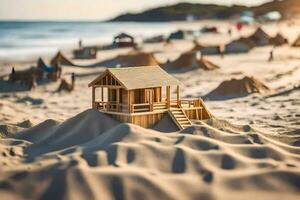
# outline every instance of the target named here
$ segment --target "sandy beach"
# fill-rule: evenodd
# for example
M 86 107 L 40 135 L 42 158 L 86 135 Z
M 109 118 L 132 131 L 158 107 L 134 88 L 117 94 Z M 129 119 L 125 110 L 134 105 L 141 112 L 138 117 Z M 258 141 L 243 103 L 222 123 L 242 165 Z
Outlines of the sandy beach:
M 130 48 L 97 51 L 97 59 L 85 60 L 71 60 L 78 66 L 63 66 L 62 77 L 70 82 L 72 73 L 76 74 L 75 89 L 71 92 L 56 92 L 61 81 L 40 85 L 30 91 L 23 91 L 22 86 L 14 86 L 6 81 L 13 65 L 17 71 L 34 65 L 36 61 L 20 62 L 0 62 L 0 132 L 2 136 L 0 140 L 0 195 L 5 199 L 185 199 L 299 199 L 300 193 L 300 49 L 290 45 L 299 36 L 300 22 L 291 26 L 284 22 L 268 24 L 261 26 L 269 35 L 274 36 L 278 31 L 288 39 L 289 44 L 274 48 L 274 61 L 268 62 L 269 53 L 274 46 L 255 47 L 248 53 L 221 55 L 208 55 L 204 57 L 220 68 L 208 71 L 201 69 L 178 69 L 164 68 L 182 83 L 181 94 L 183 98 L 203 98 L 207 107 L 214 117 L 206 121 L 194 120 L 192 126 L 180 131 L 176 130 L 165 131 L 169 120 L 164 119 L 152 129 L 146 129 L 133 124 L 125 124 L 113 119 L 91 107 L 91 90 L 87 85 L 105 70 L 105 66 L 84 67 L 132 52 Z M 219 97 L 214 99 L 208 94 L 217 88 L 222 82 L 234 79 L 242 79 L 247 76 L 253 78 L 269 87 L 266 91 L 233 98 Z M 152 52 L 158 62 L 174 61 L 183 53 L 193 48 L 194 40 L 175 40 L 170 44 L 158 43 L 142 45 L 140 50 L 144 52 Z M 225 44 L 242 36 L 246 37 L 253 33 L 257 27 L 250 26 L 244 28 L 241 33 L 235 32 L 230 36 L 224 31 L 219 34 L 206 34 L 196 39 L 200 44 L 207 45 Z M 195 23 L 178 23 L 178 28 L 200 27 L 206 24 L 214 25 L 225 31 L 229 27 L 229 21 L 202 21 Z M 71 59 L 71 53 L 66 51 L 65 55 Z M 49 58 L 45 56 L 45 61 L 49 63 Z M 227 88 L 229 92 L 234 88 Z

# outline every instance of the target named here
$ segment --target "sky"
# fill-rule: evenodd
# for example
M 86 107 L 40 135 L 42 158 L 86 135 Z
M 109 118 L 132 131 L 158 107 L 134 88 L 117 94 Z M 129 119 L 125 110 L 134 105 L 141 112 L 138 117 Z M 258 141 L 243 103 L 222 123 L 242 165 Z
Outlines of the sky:
M 177 0 L 0 0 L 0 20 L 103 20 L 128 12 L 138 12 L 150 8 L 182 2 L 207 3 L 213 3 L 225 5 L 237 4 L 241 4 L 249 6 L 260 4 L 271 0 L 187 0 L 183 1 Z

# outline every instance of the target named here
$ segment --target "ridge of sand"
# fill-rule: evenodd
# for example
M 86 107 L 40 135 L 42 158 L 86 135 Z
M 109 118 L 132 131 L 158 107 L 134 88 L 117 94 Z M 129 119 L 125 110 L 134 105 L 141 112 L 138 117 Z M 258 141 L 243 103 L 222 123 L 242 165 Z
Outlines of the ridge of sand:
M 206 95 L 205 98 L 214 99 L 226 99 L 238 97 L 246 96 L 253 93 L 264 93 L 272 90 L 266 85 L 262 82 L 254 77 L 252 77 L 246 76 L 241 79 L 237 79 L 233 78 L 234 79 L 224 81 L 219 84 L 219 86 Z
M 167 67 L 171 69 L 190 68 L 199 68 L 205 70 L 212 70 L 219 69 L 220 67 L 203 57 L 198 59 L 197 58 L 197 52 L 191 51 L 184 53 L 177 59 L 171 63 L 167 64 Z
M 159 65 L 159 62 L 157 61 L 152 53 L 140 52 L 134 51 L 129 53 L 125 55 L 119 55 L 114 58 L 103 61 L 92 66 L 99 66 L 114 67 L 118 66 L 122 67 L 135 66 L 146 66 Z
M 0 173 L 0 191 L 4 199 L 142 199 L 252 199 L 273 199 L 275 194 L 277 198 L 293 199 L 299 195 L 300 184 L 300 148 L 276 141 L 249 126 L 234 126 L 227 122 L 214 119 L 205 122 L 198 122 L 193 126 L 180 132 L 164 133 L 147 129 L 131 124 L 117 123 L 112 119 L 95 110 L 89 109 L 59 124 L 51 119 L 41 124 L 18 133 L 14 137 L 0 140 L 1 160 L 1 167 L 6 173 Z M 216 190 L 220 192 L 210 192 Z
M 82 143 L 90 140 L 96 137 L 100 134 L 110 129 L 120 123 L 114 120 L 102 113 L 94 109 L 89 109 L 67 120 L 60 124 L 53 120 L 47 120 L 30 129 L 20 132 L 14 135 L 13 138 L 17 139 L 26 140 L 30 142 L 34 143 L 28 150 L 27 154 L 35 156 L 37 152 L 30 149 L 38 149 L 41 151 L 37 154 L 43 154 L 52 151 L 59 150 Z

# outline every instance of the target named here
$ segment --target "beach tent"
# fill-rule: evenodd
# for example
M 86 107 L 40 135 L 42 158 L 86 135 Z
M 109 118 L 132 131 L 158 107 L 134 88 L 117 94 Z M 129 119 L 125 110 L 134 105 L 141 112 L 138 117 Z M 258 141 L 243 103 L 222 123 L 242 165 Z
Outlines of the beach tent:
M 217 27 L 213 26 L 206 26 L 202 28 L 201 27 L 200 33 L 219 33 L 219 31 Z
M 168 38 L 169 40 L 180 39 L 185 39 L 185 32 L 181 30 L 178 30 L 178 31 L 171 33 Z
M 126 33 L 121 33 L 117 35 L 113 38 L 113 45 L 119 48 L 126 47 L 135 47 L 136 45 L 134 39 L 134 37 Z
M 240 79 L 233 79 L 224 81 L 216 88 L 205 96 L 206 98 L 213 99 L 222 99 L 233 98 L 237 97 L 246 96 L 253 93 L 263 93 L 267 92 L 271 90 L 269 87 L 259 80 L 253 77 L 245 76 L 244 78 Z
M 112 67 L 123 67 L 142 66 L 147 66 L 158 65 L 159 63 L 155 58 L 153 53 L 149 53 L 137 51 L 132 51 L 125 55 L 120 55 L 112 59 L 106 60 L 102 62 L 97 64 L 97 65 L 101 66 Z
M 197 58 L 197 52 L 191 51 L 190 51 L 183 54 L 177 59 L 167 66 L 173 69 L 186 68 L 200 68 L 204 70 L 212 70 L 220 68 L 220 67 L 207 60 L 202 56 L 201 58 Z
M 61 73 L 62 69 L 59 64 L 58 64 L 51 66 L 44 63 L 43 59 L 39 58 L 37 62 L 36 75 L 37 78 L 40 79 L 44 78 L 46 75 L 46 77 L 55 81 L 59 78 L 61 77 Z
M 271 44 L 276 46 L 280 46 L 288 43 L 288 40 L 279 33 L 274 37 L 270 39 L 270 42 Z
M 241 22 L 243 24 L 247 24 L 248 25 L 253 24 L 254 20 L 255 21 L 253 17 L 249 16 L 241 16 L 239 20 L 239 22 Z
M 37 68 L 42 70 L 42 71 L 47 73 L 51 73 L 55 72 L 55 68 L 51 66 L 45 64 L 45 63 L 42 58 L 39 58 L 37 62 Z
M 278 21 L 282 19 L 282 16 L 280 12 L 276 11 L 271 11 L 273 12 L 269 12 L 264 15 L 261 17 L 260 18 L 261 21 L 269 22 L 273 22 Z
M 243 24 L 249 25 L 253 23 L 255 21 L 254 17 L 254 13 L 250 11 L 244 11 L 240 13 L 240 15 L 239 22 Z
M 249 39 L 253 41 L 257 46 L 262 46 L 269 45 L 270 43 L 270 38 L 271 38 L 260 26 L 254 33 L 253 35 L 249 36 Z
M 59 51 L 58 52 L 51 60 L 50 63 L 51 66 L 61 65 L 65 65 L 74 66 L 73 62 L 68 59 Z
M 296 40 L 292 45 L 294 47 L 300 47 L 300 34 L 299 36 Z
M 251 40 L 247 38 L 242 38 L 233 41 L 229 43 L 225 46 L 225 53 L 231 54 L 232 53 L 245 53 L 249 52 L 252 48 L 256 46 L 256 44 Z

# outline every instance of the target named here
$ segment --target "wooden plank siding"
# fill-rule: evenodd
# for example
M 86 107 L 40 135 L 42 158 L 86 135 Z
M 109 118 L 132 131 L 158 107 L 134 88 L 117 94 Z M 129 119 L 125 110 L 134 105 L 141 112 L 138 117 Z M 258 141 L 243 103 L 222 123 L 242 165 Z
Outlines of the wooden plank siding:
M 109 113 L 104 113 L 119 121 L 125 123 L 132 123 L 140 126 L 146 128 L 150 128 L 154 126 L 156 124 L 162 119 L 164 115 L 167 111 L 162 111 L 164 112 L 150 113 L 136 114 L 121 115 L 117 114 Z

